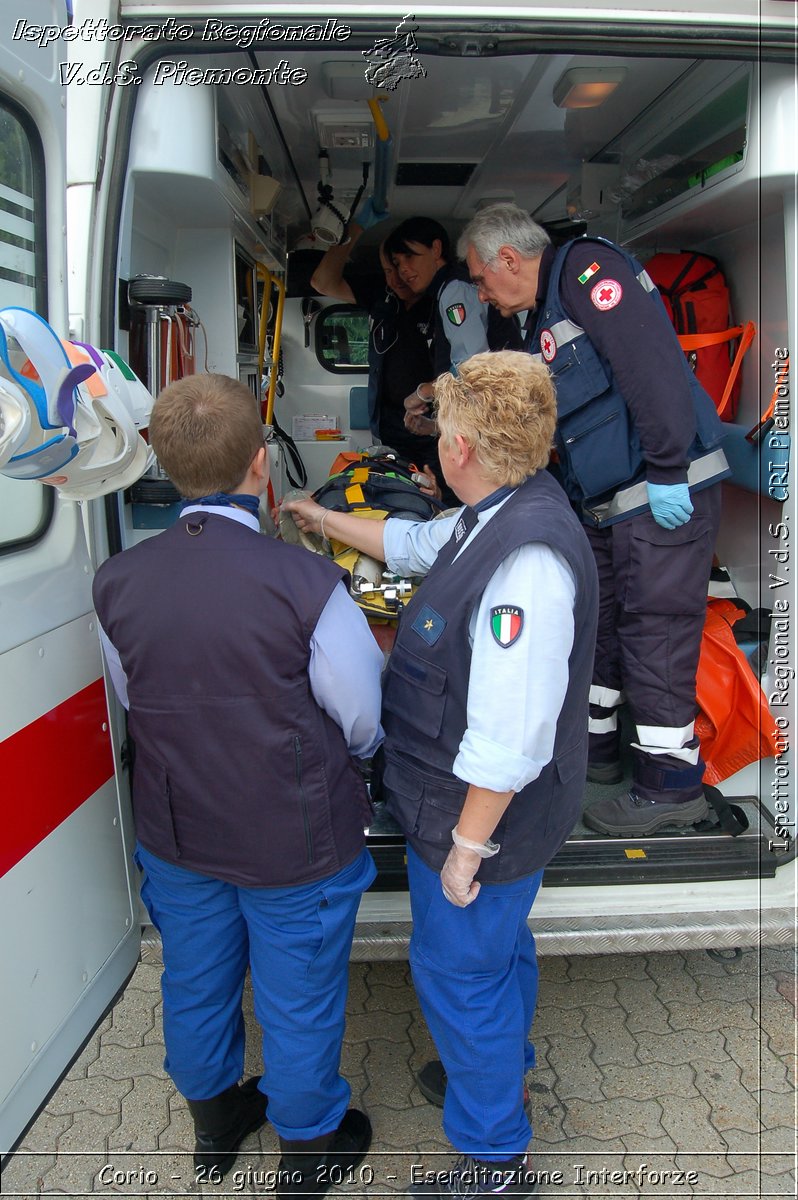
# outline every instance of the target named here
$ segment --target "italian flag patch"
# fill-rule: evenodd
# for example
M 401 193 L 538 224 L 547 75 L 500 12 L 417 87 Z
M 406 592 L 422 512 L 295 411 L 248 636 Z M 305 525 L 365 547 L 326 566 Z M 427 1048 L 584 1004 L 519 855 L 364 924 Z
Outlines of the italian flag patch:
M 459 303 L 448 306 L 446 310 L 446 314 L 449 320 L 453 325 L 458 326 L 464 323 L 466 316 L 466 309 L 463 304 Z
M 594 262 L 578 277 L 578 281 L 580 284 L 584 284 L 601 269 L 598 263 Z
M 523 610 L 515 606 L 503 605 L 491 609 L 491 632 L 496 642 L 503 648 L 507 648 L 513 645 L 519 637 L 523 628 Z

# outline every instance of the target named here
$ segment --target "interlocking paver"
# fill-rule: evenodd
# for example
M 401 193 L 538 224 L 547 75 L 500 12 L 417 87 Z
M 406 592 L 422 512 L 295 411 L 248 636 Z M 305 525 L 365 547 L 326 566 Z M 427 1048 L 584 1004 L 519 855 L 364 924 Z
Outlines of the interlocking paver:
M 406 985 L 400 988 L 375 982 L 370 985 L 370 993 L 365 1002 L 364 1011 L 371 1011 L 375 1010 L 393 1012 L 420 1012 L 413 990 Z
M 734 1167 L 725 1153 L 693 1153 L 681 1151 L 674 1158 L 676 1166 L 686 1171 L 694 1172 L 699 1176 L 700 1186 L 704 1186 L 706 1180 L 714 1178 L 725 1181 L 734 1174 Z
M 627 1014 L 626 1024 L 631 1032 L 670 1033 L 671 1029 L 669 1022 L 669 1011 L 665 1003 L 657 993 L 657 983 L 653 980 L 624 980 L 617 981 L 617 1001 Z
M 128 1047 L 112 1044 L 103 1047 L 101 1055 L 88 1066 L 88 1078 L 100 1076 L 120 1080 L 146 1074 L 159 1078 L 163 1076 L 164 1049 L 162 1042 Z
M 369 1106 L 369 1115 L 378 1134 L 380 1143 L 389 1148 L 401 1151 L 428 1149 L 436 1151 L 450 1151 L 451 1148 L 441 1127 L 441 1111 L 433 1106 L 427 1104 L 420 1106 L 415 1106 L 402 1115 L 401 1121 L 397 1120 L 396 1111 L 381 1105 Z
M 716 1062 L 726 1061 L 728 1056 L 725 1050 L 723 1036 L 718 1030 L 705 1033 L 695 1033 L 689 1030 L 659 1036 L 643 1033 L 638 1034 L 637 1041 L 638 1045 L 637 1054 L 641 1062 L 659 1062 L 663 1064 L 691 1063 L 700 1058 Z
M 121 1109 L 113 1113 L 104 1114 L 87 1111 L 74 1112 L 72 1124 L 57 1138 L 57 1148 L 60 1154 L 67 1153 L 81 1155 L 96 1150 L 104 1153 L 107 1149 L 108 1139 L 119 1126 L 121 1119 Z
M 728 1129 L 735 1128 L 757 1133 L 761 1127 L 756 1104 L 751 1094 L 740 1083 L 740 1069 L 735 1062 L 711 1063 L 700 1061 L 694 1064 L 696 1087 L 709 1103 L 712 1111 L 711 1119 L 716 1128 L 722 1132 Z
M 757 1091 L 764 1086 L 771 1091 L 791 1091 L 791 1084 L 788 1078 L 788 1064 L 771 1050 L 766 1037 L 752 1021 L 746 1029 L 723 1029 L 727 1052 L 741 1068 L 741 1082 L 749 1091 Z
M 569 979 L 570 965 L 576 960 L 563 956 L 547 957 L 538 959 L 540 981 L 565 982 Z
M 83 1110 L 104 1114 L 119 1113 L 122 1099 L 133 1086 L 132 1079 L 127 1081 L 127 1089 L 117 1080 L 112 1080 L 102 1076 L 95 1076 L 90 1078 L 66 1079 L 48 1102 L 48 1110 L 55 1115 L 73 1113 Z
M 364 1101 L 368 1109 L 373 1105 L 383 1105 L 396 1109 L 407 1108 L 410 1104 L 410 1091 L 416 1086 L 408 1065 L 409 1048 L 406 1043 L 400 1045 L 381 1039 L 375 1039 L 371 1044 L 364 1063 L 366 1075 L 368 1082 L 364 1096 Z
M 678 1064 L 671 1066 L 665 1075 L 661 1064 L 655 1063 L 641 1065 L 637 1063 L 603 1065 L 602 1072 L 602 1089 L 607 1098 L 624 1097 L 640 1100 L 655 1098 L 665 1089 L 670 1096 L 689 1098 L 699 1096 L 695 1085 L 693 1068 L 688 1064 Z
M 706 975 L 721 977 L 738 974 L 751 974 L 758 975 L 760 971 L 760 953 L 756 948 L 743 950 L 739 957 L 734 957 L 732 951 L 719 951 L 712 954 L 705 950 L 684 950 L 680 952 L 687 971 L 693 976 Z
M 110 1028 L 112 1020 L 110 1013 L 89 1039 L 67 1073 L 66 1078 L 71 1079 L 85 1078 L 89 1068 L 98 1059 L 100 1052 L 101 1035 Z
M 569 1135 L 587 1137 L 600 1141 L 637 1135 L 656 1138 L 666 1133 L 661 1123 L 662 1109 L 659 1103 L 654 1101 L 633 1101 L 624 1097 L 594 1103 L 577 1099 L 568 1102 L 564 1128 Z
M 613 1063 L 636 1063 L 637 1038 L 628 1028 L 625 1011 L 618 1006 L 609 1010 L 586 1005 L 583 1010 L 584 1014 L 583 1027 L 593 1044 L 592 1059 L 600 1066 Z
M 113 1010 L 111 1026 L 101 1036 L 101 1045 L 118 1044 L 124 1046 L 142 1045 L 146 1034 L 155 1028 L 155 1015 L 156 999 L 152 992 L 136 988 L 128 988 Z
M 660 1100 L 662 1111 L 661 1125 L 664 1130 L 681 1149 L 690 1153 L 709 1152 L 725 1153 L 728 1148 L 727 1140 L 711 1122 L 711 1109 L 709 1103 L 702 1097 L 691 1099 L 661 1095 Z
M 626 978 L 637 979 L 646 978 L 645 960 L 642 956 L 615 954 L 586 956 L 568 960 L 568 978 L 573 981 L 587 980 L 600 981 L 615 981 Z
M 347 1002 L 347 1012 L 352 1013 L 365 1011 L 366 1002 L 370 994 L 366 976 L 369 968 L 369 963 L 355 963 L 350 966 L 348 995 Z
M 794 1096 L 782 1093 L 774 1093 L 763 1090 L 756 1094 L 759 1104 L 759 1113 L 762 1124 L 763 1130 L 772 1130 L 782 1126 L 794 1126 L 795 1110 L 795 1103 Z
M 547 980 L 540 983 L 539 1002 L 565 1009 L 581 1007 L 589 997 L 591 1004 L 607 1007 L 613 1007 L 617 999 L 617 989 L 615 981 L 591 981 L 588 988 L 583 989 L 575 988 L 571 981 L 555 981 Z
M 408 1038 L 411 1044 L 412 1050 L 410 1061 L 413 1069 L 417 1069 L 431 1058 L 437 1058 L 437 1052 L 425 1021 L 419 1013 L 414 1013 L 408 1028 Z
M 384 987 L 391 987 L 403 990 L 407 988 L 411 981 L 411 975 L 409 964 L 403 961 L 387 961 L 378 963 L 367 964 L 366 978 L 370 988 L 375 984 Z
M 770 1047 L 776 1054 L 787 1054 L 796 1052 L 796 1034 L 795 1030 L 796 1012 L 792 1004 L 774 990 L 774 994 L 770 996 L 763 995 L 758 1018 L 761 1028 L 767 1033 Z
M 562 1125 L 566 1116 L 566 1110 L 553 1092 L 546 1096 L 532 1096 L 532 1111 L 531 1122 L 534 1133 L 533 1149 L 567 1141 L 567 1136 Z
M 374 1011 L 363 1014 L 351 1014 L 347 1021 L 347 1036 L 354 1041 L 368 1041 L 372 1039 L 385 1039 L 404 1044 L 407 1039 L 407 1031 L 411 1023 L 411 1014 L 405 1010 L 399 1013 L 387 1013 Z
M 169 1097 L 171 1086 L 165 1079 L 142 1074 L 134 1079 L 134 1085 L 121 1102 L 121 1120 L 118 1127 L 108 1138 L 109 1148 L 142 1151 L 159 1144 L 159 1137 L 170 1124 Z
M 721 1001 L 702 1001 L 701 1003 L 681 1004 L 677 1002 L 669 1002 L 669 1023 L 674 1030 L 692 1029 L 698 1031 L 710 1031 L 727 1027 L 747 1029 L 751 1027 L 754 1006 L 748 1001 L 727 1002 Z
M 585 1032 L 583 1025 L 584 1015 L 584 1010 L 580 1008 L 574 1008 L 564 1009 L 554 1004 L 541 1000 L 534 1018 L 532 1033 L 533 1040 L 537 1042 L 540 1038 L 551 1033 L 556 1033 L 575 1038 L 583 1036 Z M 603 1015 L 609 1011 L 606 1008 L 599 1010 Z
M 647 973 L 656 983 L 659 996 L 668 1005 L 673 1002 L 694 1003 L 698 996 L 698 983 L 687 970 L 685 961 L 681 953 L 648 955 L 646 966 Z
M 719 960 L 695 950 L 676 954 L 543 958 L 535 1031 L 539 1065 L 530 1074 L 535 1169 L 562 1167 L 564 1183 L 543 1185 L 542 1197 L 625 1195 L 738 1196 L 795 1195 L 793 1067 L 795 1062 L 793 956 L 785 947 Z M 81 1191 L 118 1195 L 166 1194 L 177 1174 L 197 1196 L 269 1195 L 257 1175 L 278 1162 L 277 1136 L 269 1124 L 246 1140 L 236 1164 L 236 1188 L 193 1185 L 193 1127 L 187 1107 L 163 1071 L 159 964 L 151 960 L 137 969 L 126 994 L 92 1037 L 22 1143 L 40 1154 L 14 1156 L 3 1171 L 3 1193 L 76 1196 Z M 442 1169 L 455 1157 L 441 1128 L 441 1112 L 422 1098 L 412 1073 L 436 1053 L 412 987 L 407 963 L 352 963 L 343 1069 L 353 1088 L 352 1103 L 369 1111 L 374 1125 L 374 1187 L 335 1188 L 330 1200 L 405 1193 L 410 1161 L 425 1158 Z M 635 1170 L 643 1162 L 653 1169 L 696 1169 L 701 1184 L 669 1191 L 648 1182 L 637 1188 L 608 1181 L 612 1169 Z M 140 1192 L 122 1181 L 100 1181 L 98 1173 L 105 1160 L 156 1167 L 159 1182 Z M 260 1035 L 248 982 L 244 1002 L 247 1026 L 246 1075 L 261 1072 Z
M 591 1058 L 592 1042 L 586 1036 L 578 1039 L 553 1035 L 548 1038 L 547 1061 L 558 1077 L 557 1093 L 561 1100 L 577 1099 L 602 1101 L 604 1097 L 601 1088 L 601 1072 Z M 542 1048 L 542 1038 L 538 1045 Z
M 755 1002 L 760 992 L 760 987 L 765 981 L 753 973 L 741 973 L 734 975 L 728 974 L 724 976 L 699 976 L 696 983 L 698 998 L 702 1001 L 719 1001 L 723 1003 L 734 1003 L 740 1001 Z

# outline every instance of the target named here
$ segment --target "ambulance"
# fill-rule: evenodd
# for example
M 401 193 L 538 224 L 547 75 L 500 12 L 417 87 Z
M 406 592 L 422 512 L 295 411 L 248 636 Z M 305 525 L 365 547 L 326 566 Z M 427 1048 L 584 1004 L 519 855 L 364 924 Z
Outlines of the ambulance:
M 749 329 L 725 445 L 729 461 L 712 594 L 744 609 L 750 632 L 727 650 L 733 665 L 719 691 L 744 685 L 772 722 L 769 750 L 750 729 L 717 785 L 746 828 L 734 838 L 715 823 L 635 841 L 603 838 L 580 825 L 547 870 L 531 924 L 543 955 L 746 947 L 792 942 L 795 931 L 796 696 L 795 645 L 796 506 L 790 447 L 796 314 L 796 10 L 791 0 L 586 0 L 566 6 L 517 0 L 396 3 L 217 0 L 25 0 L 0 16 L 0 669 L 1 907 L 0 1151 L 7 1155 L 127 980 L 151 937 L 136 891 L 125 714 L 105 679 L 90 585 L 97 564 L 174 520 L 178 499 L 143 438 L 152 392 L 184 373 L 208 370 L 234 375 L 247 384 L 269 427 L 274 499 L 296 484 L 312 490 L 323 483 L 337 454 L 370 446 L 366 407 L 368 315 L 314 292 L 309 276 L 363 197 L 376 194 L 390 219 L 360 239 L 350 269 L 377 274 L 376 246 L 392 224 L 410 215 L 434 216 L 453 236 L 486 203 L 513 200 L 562 239 L 587 231 L 623 244 L 643 262 L 662 252 L 694 252 L 716 259 L 728 287 L 732 354 Z M 370 830 L 380 880 L 362 902 L 353 954 L 365 960 L 406 956 L 410 928 L 402 840 L 387 822 Z

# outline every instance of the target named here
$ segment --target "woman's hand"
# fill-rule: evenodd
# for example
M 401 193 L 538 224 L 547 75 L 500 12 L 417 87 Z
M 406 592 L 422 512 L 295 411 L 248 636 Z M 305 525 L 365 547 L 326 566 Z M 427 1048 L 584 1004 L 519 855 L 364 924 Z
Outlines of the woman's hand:
M 321 522 L 328 510 L 311 499 L 295 500 L 284 500 L 280 507 L 280 512 L 289 512 L 298 528 L 305 533 L 321 533 Z

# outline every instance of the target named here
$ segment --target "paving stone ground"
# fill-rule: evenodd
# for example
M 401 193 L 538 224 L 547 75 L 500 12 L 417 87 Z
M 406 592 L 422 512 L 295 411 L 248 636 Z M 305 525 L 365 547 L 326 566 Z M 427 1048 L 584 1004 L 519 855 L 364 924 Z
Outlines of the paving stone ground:
M 528 1076 L 535 1128 L 534 1161 L 544 1197 L 796 1197 L 796 975 L 793 949 L 746 949 L 738 958 L 713 957 L 704 951 L 541 959 L 541 985 L 535 1031 L 538 1065 Z M 121 999 L 98 1028 L 4 1168 L 1 1194 L 12 1197 L 111 1195 L 226 1196 L 272 1194 L 270 1175 L 277 1166 L 277 1140 L 270 1126 L 246 1140 L 233 1170 L 222 1185 L 195 1181 L 191 1157 L 192 1131 L 188 1110 L 163 1070 L 158 963 L 140 963 Z M 352 1085 L 353 1102 L 369 1112 L 374 1128 L 374 1144 L 364 1165 L 330 1194 L 332 1198 L 404 1194 L 412 1173 L 444 1167 L 453 1159 L 437 1111 L 422 1098 L 412 1075 L 434 1052 L 405 961 L 350 965 L 349 1019 L 342 1066 Z M 248 1074 L 259 1071 L 258 1031 L 247 992 Z

